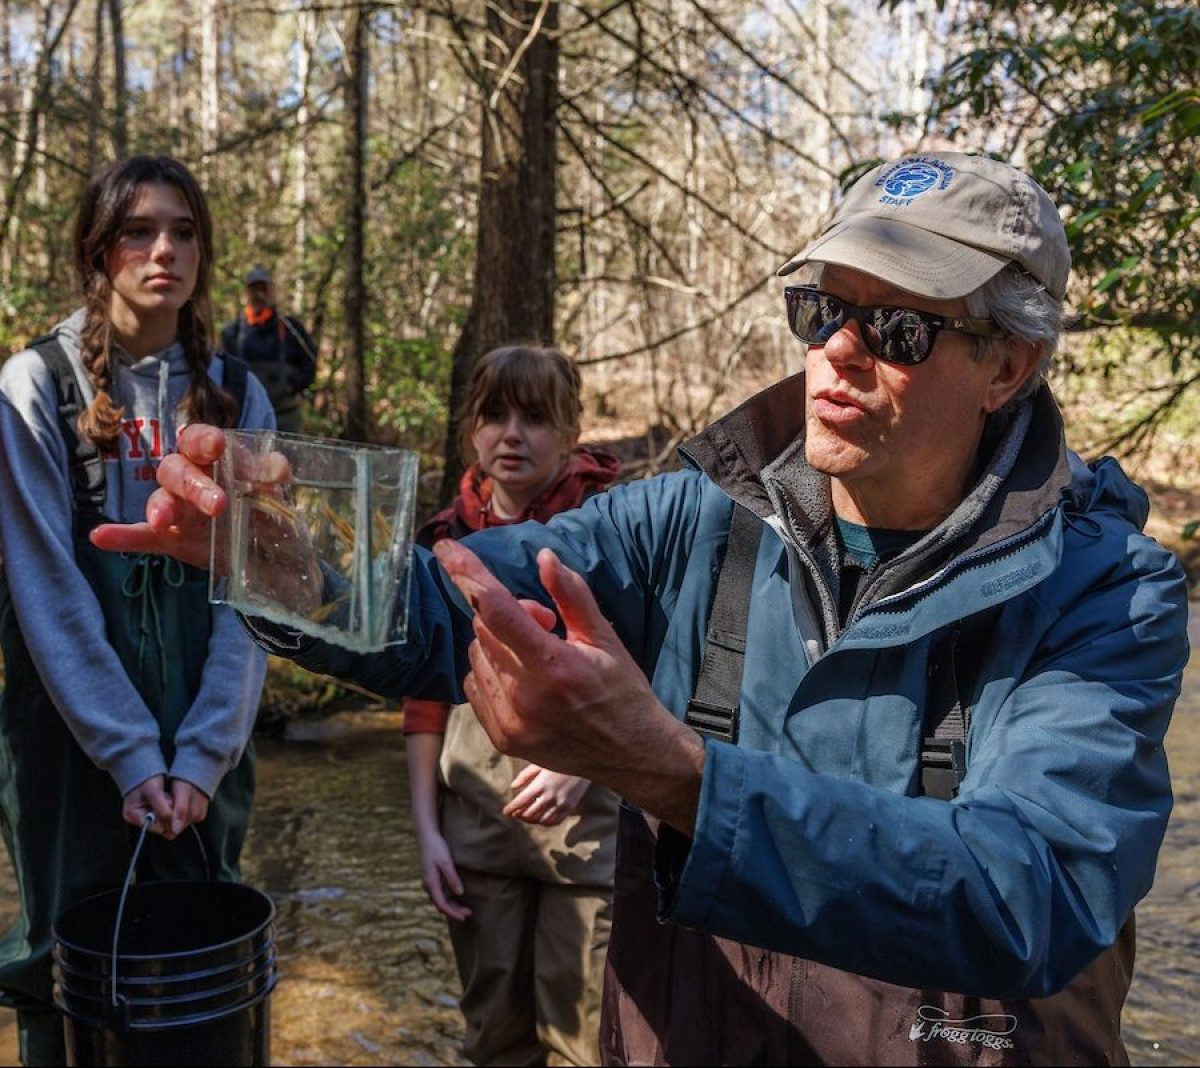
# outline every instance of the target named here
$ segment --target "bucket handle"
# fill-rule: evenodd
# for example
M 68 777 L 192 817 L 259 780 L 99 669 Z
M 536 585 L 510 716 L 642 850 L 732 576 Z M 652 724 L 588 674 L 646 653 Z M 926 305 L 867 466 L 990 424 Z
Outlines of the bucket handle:
M 144 843 L 147 832 L 156 819 L 155 814 L 149 810 L 145 815 L 126 875 L 119 900 L 114 927 L 111 955 L 110 980 L 111 988 L 111 1005 L 114 1012 L 120 1012 L 124 999 L 118 996 L 118 982 L 117 969 L 119 940 L 126 900 L 135 870 L 137 861 Z
M 126 1017 L 128 1005 L 127 999 L 118 994 L 118 969 L 119 943 L 124 911 L 128 894 L 136 869 L 136 865 L 149 828 L 157 821 L 154 812 L 148 811 L 145 815 L 123 884 L 115 919 L 111 955 L 110 981 L 111 985 L 111 1006 L 114 1012 Z M 196 825 L 192 824 L 190 828 L 194 835 L 204 864 L 207 880 L 211 881 L 212 875 L 206 850 Z

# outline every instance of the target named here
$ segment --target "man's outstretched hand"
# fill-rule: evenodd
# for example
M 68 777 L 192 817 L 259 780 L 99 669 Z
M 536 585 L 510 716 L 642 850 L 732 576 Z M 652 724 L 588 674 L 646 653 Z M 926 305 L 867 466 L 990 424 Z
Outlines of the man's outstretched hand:
M 212 479 L 212 465 L 224 452 L 225 438 L 220 428 L 203 424 L 187 426 L 179 436 L 178 451 L 165 457 L 157 469 L 159 486 L 147 501 L 145 522 L 130 524 L 102 524 L 91 530 L 90 539 L 98 548 L 113 551 L 144 552 L 171 556 L 203 569 L 209 566 L 212 519 L 223 511 L 227 503 L 225 493 Z
M 471 671 L 465 682 L 465 692 L 490 739 L 502 751 L 558 771 L 599 782 L 689 836 L 694 829 L 704 757 L 702 738 L 666 711 L 604 616 L 582 577 L 565 567 L 554 553 L 544 548 L 537 557 L 539 576 L 555 605 L 566 630 L 565 640 L 547 630 L 545 607 L 518 601 L 469 549 L 447 538 L 434 546 L 438 559 L 474 610 L 475 641 L 470 649 Z

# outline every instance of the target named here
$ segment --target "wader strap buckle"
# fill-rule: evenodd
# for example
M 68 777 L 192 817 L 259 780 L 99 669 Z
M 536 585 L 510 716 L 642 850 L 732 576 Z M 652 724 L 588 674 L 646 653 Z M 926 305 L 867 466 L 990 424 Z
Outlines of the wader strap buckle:
M 688 702 L 685 723 L 701 735 L 736 744 L 751 592 L 763 524 L 759 517 L 740 505 L 734 504 L 728 540 L 715 588 L 706 635 L 706 643 L 693 696 Z

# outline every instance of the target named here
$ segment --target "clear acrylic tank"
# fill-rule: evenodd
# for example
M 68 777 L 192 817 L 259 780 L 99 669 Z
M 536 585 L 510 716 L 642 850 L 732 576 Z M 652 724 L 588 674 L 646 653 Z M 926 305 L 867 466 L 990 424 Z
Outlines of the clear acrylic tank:
M 375 651 L 405 639 L 411 567 L 417 474 L 417 456 L 409 450 L 308 437 L 267 430 L 227 430 L 225 455 L 214 467 L 214 477 L 228 495 L 228 507 L 214 523 L 210 573 L 210 599 L 359 652 Z

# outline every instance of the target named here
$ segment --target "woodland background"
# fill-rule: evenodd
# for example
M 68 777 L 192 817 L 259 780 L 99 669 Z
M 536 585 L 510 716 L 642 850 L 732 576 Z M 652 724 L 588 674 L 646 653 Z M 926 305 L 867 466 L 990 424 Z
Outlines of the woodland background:
M 1062 207 L 1073 247 L 1072 334 L 1055 382 L 1084 455 L 1114 452 L 1160 492 L 1160 534 L 1193 556 L 1200 341 L 1200 6 L 1181 2 L 1044 0 L 411 0 L 0 0 L 0 354 L 15 351 L 74 307 L 69 232 L 84 181 L 108 158 L 133 152 L 172 153 L 201 177 L 215 212 L 218 248 L 213 307 L 217 327 L 237 311 L 244 272 L 259 261 L 275 270 L 281 306 L 309 325 L 321 353 L 307 421 L 310 433 L 403 444 L 422 453 L 424 508 L 448 498 L 459 477 L 452 415 L 474 356 L 514 338 L 556 342 L 582 366 L 588 438 L 624 439 L 631 477 L 673 464 L 673 445 L 763 384 L 799 367 L 800 347 L 787 333 L 775 270 L 826 222 L 848 182 L 877 161 L 903 151 L 948 148 L 991 153 L 1030 169 Z
M 424 511 L 446 498 L 458 478 L 452 411 L 475 355 L 513 338 L 556 342 L 582 366 L 587 438 L 619 444 L 631 478 L 673 465 L 674 444 L 764 384 L 800 367 L 803 351 L 786 330 L 776 269 L 826 223 L 847 183 L 882 156 L 943 148 L 992 153 L 1031 170 L 1063 209 L 1076 265 L 1068 301 L 1075 318 L 1054 382 L 1076 448 L 1088 458 L 1113 451 L 1152 493 L 1151 530 L 1200 575 L 1200 389 L 1200 6 L 1168 0 L 0 0 L 0 361 L 75 307 L 70 244 L 72 217 L 86 178 L 114 155 L 173 153 L 203 178 L 216 218 L 215 324 L 236 313 L 247 268 L 260 261 L 275 270 L 282 307 L 304 320 L 319 343 L 319 370 L 307 416 L 310 433 L 403 444 L 422 454 Z M 420 890 L 394 722 L 355 711 L 358 747 L 262 746 L 249 877 L 274 892 L 290 974 L 273 1007 L 277 1063 L 431 1063 L 429 1049 L 453 1064 L 461 1026 L 444 927 Z M 1196 1063 L 1195 1010 L 1193 735 L 1171 742 L 1178 802 L 1154 897 L 1139 908 L 1139 972 L 1125 1026 L 1146 1063 Z M 281 662 L 273 662 L 259 727 L 313 739 L 362 698 Z M 0 1014 L 0 1061 L 16 1062 L 12 1014 Z M 16 908 L 11 874 L 0 862 L 0 912 Z M 370 733 L 376 717 L 392 723 L 390 735 Z

